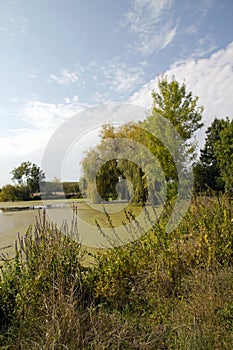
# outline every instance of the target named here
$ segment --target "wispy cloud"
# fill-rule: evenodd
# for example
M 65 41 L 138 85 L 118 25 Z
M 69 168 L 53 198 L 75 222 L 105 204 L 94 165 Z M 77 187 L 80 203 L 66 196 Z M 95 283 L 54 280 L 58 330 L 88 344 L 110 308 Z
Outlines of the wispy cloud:
M 76 70 L 70 71 L 66 69 L 63 69 L 60 74 L 57 75 L 53 74 L 50 75 L 50 79 L 58 83 L 59 84 L 67 86 L 71 84 L 76 83 L 79 79 L 78 73 Z
M 143 83 L 144 71 L 144 62 L 133 65 L 124 60 L 124 57 L 116 56 L 102 64 L 98 64 L 97 62 L 93 62 L 83 65 L 77 62 L 73 69 L 67 68 L 62 70 L 60 74 L 56 75 L 53 74 L 49 76 L 49 79 L 61 85 L 68 86 L 71 84 L 76 84 L 75 87 L 82 88 L 82 94 L 84 90 L 89 96 L 89 100 L 96 102 L 100 102 L 105 103 L 112 99 L 127 96 L 138 88 L 139 85 Z
M 147 55 L 164 48 L 172 41 L 176 34 L 177 24 L 173 21 L 171 8 L 172 6 L 172 0 L 160 0 L 156 1 L 152 0 L 134 0 L 133 5 L 131 10 L 125 14 L 123 19 L 120 24 L 119 28 L 125 29 L 136 35 L 136 39 L 133 45 L 133 49 L 138 51 L 145 55 Z
M 138 84 L 142 83 L 143 81 L 144 70 L 142 65 L 133 66 L 126 63 L 122 61 L 119 57 L 116 57 L 111 60 L 104 66 L 102 67 L 103 75 L 103 85 L 109 85 L 109 88 L 117 93 L 126 93 L 126 92 L 130 93 L 133 89 L 137 88 Z

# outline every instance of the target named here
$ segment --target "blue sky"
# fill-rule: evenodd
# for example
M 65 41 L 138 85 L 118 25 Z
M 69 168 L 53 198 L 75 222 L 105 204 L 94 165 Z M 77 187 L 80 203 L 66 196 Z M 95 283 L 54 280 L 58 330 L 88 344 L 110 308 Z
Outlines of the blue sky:
M 157 74 L 166 73 L 170 78 L 173 74 L 178 81 L 185 82 L 188 90 L 199 96 L 199 104 L 205 107 L 203 116 L 206 127 L 210 124 L 214 117 L 232 117 L 233 103 L 233 0 L 84 0 L 39 0 L 0 0 L 0 75 L 1 79 L 0 94 L 0 186 L 10 182 L 10 171 L 26 159 L 40 164 L 46 144 L 59 126 L 77 112 L 103 103 L 114 102 L 129 102 L 151 109 L 151 90 L 156 89 Z M 201 146 L 204 136 L 204 131 L 197 136 Z

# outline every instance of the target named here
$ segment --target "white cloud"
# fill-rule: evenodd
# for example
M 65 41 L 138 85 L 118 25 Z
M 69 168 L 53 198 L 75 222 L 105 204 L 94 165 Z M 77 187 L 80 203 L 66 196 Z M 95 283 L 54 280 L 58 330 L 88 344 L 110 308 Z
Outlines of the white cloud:
M 143 77 L 144 73 L 142 65 L 132 66 L 122 61 L 119 57 L 116 57 L 111 60 L 104 66 L 102 67 L 103 75 L 104 79 L 102 85 L 109 86 L 109 89 L 114 92 L 120 94 L 125 93 L 129 93 L 133 91 L 137 85 L 143 82 Z
M 78 74 L 76 70 L 70 71 L 66 69 L 63 69 L 60 74 L 61 75 L 53 75 L 55 74 L 50 75 L 50 79 L 58 83 L 59 84 L 68 86 L 69 85 L 75 83 L 79 80 L 79 78 Z
M 170 11 L 172 3 L 172 0 L 160 0 L 156 1 L 152 0 L 134 0 L 132 10 L 126 13 L 120 25 L 121 28 L 125 28 L 136 35 L 137 39 L 133 46 L 133 49 L 138 51 L 145 55 L 150 54 L 155 51 L 159 50 L 166 47 L 172 41 L 176 34 L 177 26 L 172 19 L 172 12 Z
M 70 103 L 70 98 L 66 97 L 65 96 L 64 101 L 67 105 L 68 104 Z
M 228 116 L 232 118 L 233 114 L 233 42 L 224 49 L 217 51 L 208 58 L 204 58 L 196 60 L 191 58 L 185 61 L 179 62 L 171 66 L 169 70 L 165 72 L 170 80 L 174 74 L 176 81 L 177 79 L 180 83 L 185 82 L 188 91 L 192 91 L 194 96 L 199 96 L 199 105 L 205 106 L 205 110 L 203 114 L 204 120 L 206 123 L 206 127 L 210 125 L 215 116 L 220 118 Z M 150 109 L 152 106 L 152 101 L 151 92 L 157 88 L 157 77 L 143 86 L 139 91 L 132 95 L 128 102 L 140 105 Z
M 18 156 L 27 158 L 31 154 L 41 149 L 42 145 L 44 145 L 48 140 L 50 133 L 43 130 L 36 130 L 24 128 L 24 129 L 11 130 L 10 134 L 6 136 L 0 137 L 0 147 L 2 151 L 0 155 L 0 160 L 8 157 Z
M 56 103 L 49 103 L 41 101 L 34 99 L 26 101 L 25 105 L 18 111 L 18 117 L 23 121 L 29 123 L 33 127 L 41 130 L 45 130 L 52 129 L 60 124 L 65 120 L 69 118 L 79 111 L 88 107 L 88 104 L 80 103 L 77 95 L 72 98 L 65 97 L 64 103 L 54 104 Z

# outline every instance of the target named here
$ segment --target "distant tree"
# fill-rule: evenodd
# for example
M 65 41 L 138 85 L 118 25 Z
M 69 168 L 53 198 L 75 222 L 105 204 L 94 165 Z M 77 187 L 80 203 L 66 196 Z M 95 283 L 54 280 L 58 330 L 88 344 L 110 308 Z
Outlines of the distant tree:
M 40 167 L 35 164 L 28 161 L 26 162 L 22 162 L 18 167 L 14 168 L 11 172 L 12 176 L 12 180 L 20 185 L 22 185 L 26 186 L 29 192 L 32 193 L 40 192 L 40 182 L 44 180 L 45 178 L 45 174 L 40 168 Z
M 81 197 L 81 193 L 79 187 L 79 183 L 77 182 L 62 182 L 63 191 L 64 191 L 66 197 Z
M 27 187 L 26 187 L 22 185 L 14 185 L 8 184 L 4 186 L 3 186 L 1 190 L 0 197 L 0 201 L 11 201 L 24 200 L 28 200 L 30 196 L 28 191 Z
M 0 201 L 13 201 L 17 200 L 17 195 L 15 186 L 8 184 L 4 186 L 3 186 L 1 190 L 0 197 Z
M 40 168 L 40 167 L 33 163 L 34 164 L 31 164 L 29 175 L 27 179 L 27 185 L 31 194 L 32 193 L 40 192 L 40 182 L 42 182 L 45 178 L 45 174 Z
M 26 183 L 28 178 L 30 174 L 31 162 L 28 161 L 26 162 L 27 161 L 23 162 L 17 167 L 12 170 L 11 173 L 13 175 L 12 178 L 13 181 L 20 185 Z

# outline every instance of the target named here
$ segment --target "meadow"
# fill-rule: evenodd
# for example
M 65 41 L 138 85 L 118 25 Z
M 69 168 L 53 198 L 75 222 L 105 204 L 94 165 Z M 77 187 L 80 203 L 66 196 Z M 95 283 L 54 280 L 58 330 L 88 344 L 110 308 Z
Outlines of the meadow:
M 150 231 L 142 234 L 140 238 L 129 244 L 110 249 L 87 251 L 78 241 L 73 239 L 78 232 L 78 222 L 74 221 L 71 226 L 64 226 L 62 230 L 47 221 L 45 213 L 39 216 L 34 226 L 30 227 L 24 236 L 18 239 L 15 259 L 11 261 L 4 260 L 1 270 L 0 293 L 0 325 L 1 329 L 0 342 L 1 349 L 99 349 L 191 349 L 195 350 L 232 349 L 233 337 L 233 222 L 232 203 L 228 197 L 211 197 L 203 196 L 194 198 L 186 215 L 178 227 L 172 233 L 167 233 L 165 229 L 172 208 L 167 206 Z M 130 220 L 134 217 L 137 224 L 137 213 L 133 214 L 125 210 L 125 221 Z M 115 230 L 111 219 L 107 218 L 111 227 Z M 91 264 L 85 263 L 89 257 Z

